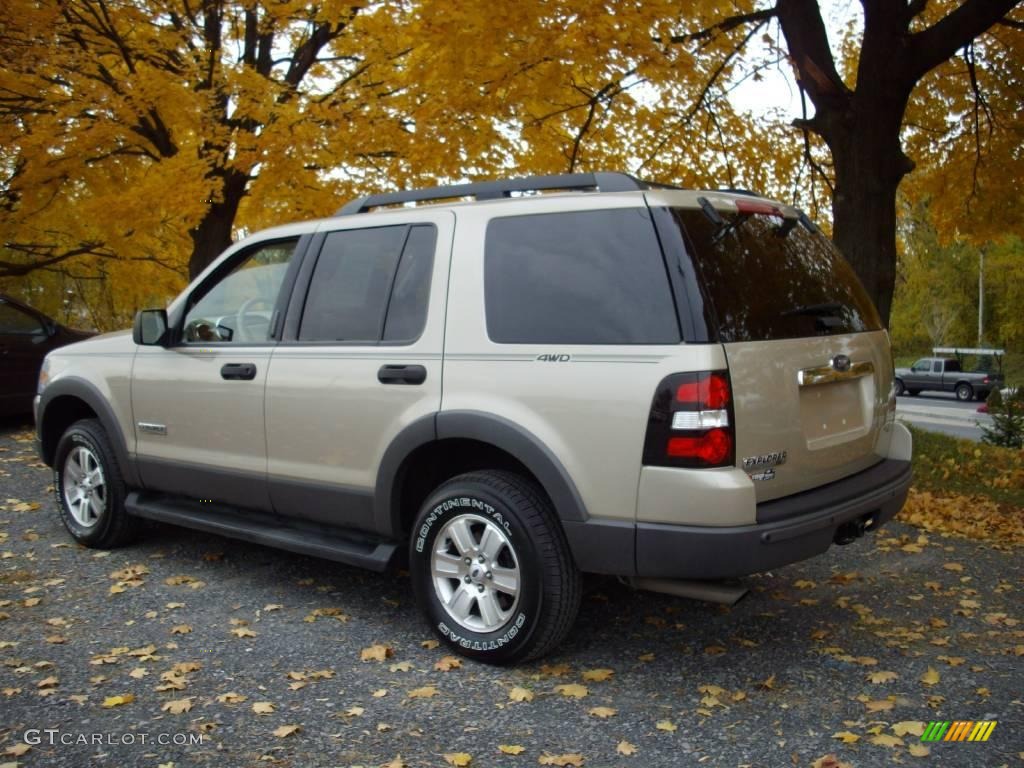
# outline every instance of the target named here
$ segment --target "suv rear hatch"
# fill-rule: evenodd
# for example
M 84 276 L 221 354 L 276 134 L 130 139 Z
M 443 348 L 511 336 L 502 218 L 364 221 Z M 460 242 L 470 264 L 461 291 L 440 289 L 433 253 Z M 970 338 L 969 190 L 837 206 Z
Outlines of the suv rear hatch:
M 822 233 L 795 209 L 754 198 L 715 195 L 714 209 L 705 197 L 698 199 L 704 209 L 673 208 L 700 286 L 709 338 L 722 342 L 728 361 L 734 401 L 736 464 L 752 475 L 759 503 L 804 491 L 866 469 L 880 460 L 877 443 L 887 416 L 893 366 L 888 339 L 873 305 L 851 267 Z

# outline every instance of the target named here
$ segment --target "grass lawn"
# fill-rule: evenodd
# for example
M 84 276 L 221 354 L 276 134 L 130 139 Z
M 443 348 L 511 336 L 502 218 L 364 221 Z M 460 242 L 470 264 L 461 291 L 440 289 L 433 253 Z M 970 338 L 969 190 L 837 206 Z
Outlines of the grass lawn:
M 942 493 L 954 493 L 985 496 L 996 502 L 1024 508 L 1024 451 L 988 445 L 911 427 L 913 437 L 915 486 L 920 490 Z
M 933 532 L 959 535 L 990 541 L 1000 546 L 1024 542 L 1024 450 L 996 447 L 909 427 L 914 437 L 914 483 L 906 506 L 900 514 L 900 519 Z

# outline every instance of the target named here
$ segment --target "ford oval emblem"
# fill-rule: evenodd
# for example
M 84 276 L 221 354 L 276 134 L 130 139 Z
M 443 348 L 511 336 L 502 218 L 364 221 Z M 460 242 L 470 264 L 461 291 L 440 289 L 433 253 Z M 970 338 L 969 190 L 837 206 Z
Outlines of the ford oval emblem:
M 851 366 L 851 361 L 848 356 L 840 354 L 834 357 L 832 361 L 832 367 L 839 372 L 845 372 L 850 370 Z

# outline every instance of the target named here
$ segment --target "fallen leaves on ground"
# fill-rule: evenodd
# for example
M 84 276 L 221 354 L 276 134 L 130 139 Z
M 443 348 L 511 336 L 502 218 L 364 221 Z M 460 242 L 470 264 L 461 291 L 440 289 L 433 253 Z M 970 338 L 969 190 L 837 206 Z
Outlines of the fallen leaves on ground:
M 506 745 L 502 744 L 498 746 L 499 751 L 505 754 L 514 755 L 520 754 L 525 751 L 524 747 L 520 745 Z
M 296 724 L 288 724 L 280 726 L 273 731 L 273 735 L 279 738 L 285 738 L 293 735 L 301 731 L 301 726 Z
M 921 683 L 930 686 L 937 684 L 940 680 L 940 675 L 937 670 L 932 667 L 929 667 L 926 672 L 921 675 L 919 679 Z
M 463 768 L 470 765 L 472 761 L 472 757 L 470 754 L 462 752 L 455 753 L 446 753 L 441 755 L 448 764 L 457 768 Z
M 908 734 L 920 737 L 924 732 L 926 725 L 923 721 L 902 721 L 894 724 L 890 727 L 897 736 L 904 736 Z
M 623 740 L 618 743 L 616 749 L 617 753 L 621 755 L 628 756 L 635 754 L 637 749 L 635 745 L 627 741 Z
M 582 698 L 587 696 L 589 692 L 586 686 L 584 686 L 577 684 L 563 684 L 555 687 L 556 692 L 563 696 L 571 698 Z
M 184 699 L 168 701 L 161 708 L 161 710 L 173 714 L 180 714 L 189 712 L 192 707 L 192 702 L 191 698 L 186 698 Z
M 111 708 L 128 704 L 133 702 L 135 699 L 134 695 L 129 693 L 130 694 L 124 694 L 106 697 L 102 703 L 102 707 L 107 708 Z
M 414 689 L 408 692 L 408 698 L 412 699 L 419 698 L 431 698 L 438 695 L 439 691 L 433 686 L 426 686 Z
M 583 672 L 582 677 L 584 681 L 591 682 L 605 682 L 612 678 L 614 674 L 614 670 L 605 668 L 596 668 L 598 669 L 587 670 Z
M 254 702 L 252 706 L 252 711 L 257 714 L 272 714 L 275 710 L 275 705 L 270 702 Z
M 393 650 L 390 646 L 383 644 L 375 644 L 361 650 L 360 657 L 362 661 L 375 661 L 382 662 L 393 656 Z
M 924 491 L 911 488 L 906 504 L 899 514 L 899 519 L 930 532 L 955 534 L 968 538 L 996 543 L 1002 545 L 1024 543 L 1024 528 L 1020 524 L 1021 507 L 1005 503 L 1001 503 L 980 495 L 965 495 L 948 491 Z M 1024 477 L 1024 469 L 1019 469 L 1019 473 Z
M 588 712 L 589 715 L 603 719 L 615 716 L 617 713 L 617 709 L 604 706 L 592 707 Z
M 538 758 L 539 765 L 558 766 L 563 768 L 566 766 L 573 766 L 578 767 L 584 765 L 584 758 L 582 754 L 576 753 L 572 753 L 556 755 L 545 753 Z
M 448 672 L 452 670 L 461 668 L 462 664 L 461 660 L 453 656 L 447 655 L 434 664 L 434 668 L 439 671 Z
M 534 695 L 532 691 L 526 688 L 518 686 L 514 686 L 509 693 L 509 698 L 514 702 L 528 702 L 534 700 Z
M 875 672 L 868 673 L 867 678 L 872 684 L 881 684 L 891 682 L 898 678 L 898 674 L 890 671 L 877 671 Z
M 655 726 L 657 730 L 669 732 L 674 732 L 677 730 L 677 726 L 672 722 L 668 720 L 662 720 L 657 722 Z

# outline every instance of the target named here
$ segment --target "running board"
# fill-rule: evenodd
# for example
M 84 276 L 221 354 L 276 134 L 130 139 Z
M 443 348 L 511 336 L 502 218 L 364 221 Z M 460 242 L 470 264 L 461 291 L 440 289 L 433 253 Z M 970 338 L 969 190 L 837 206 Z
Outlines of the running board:
M 130 492 L 125 501 L 125 509 L 132 515 L 298 553 L 322 558 L 379 572 L 389 568 L 398 546 L 393 543 L 364 541 L 278 525 L 274 517 L 246 512 L 245 516 L 229 507 L 136 492 Z

